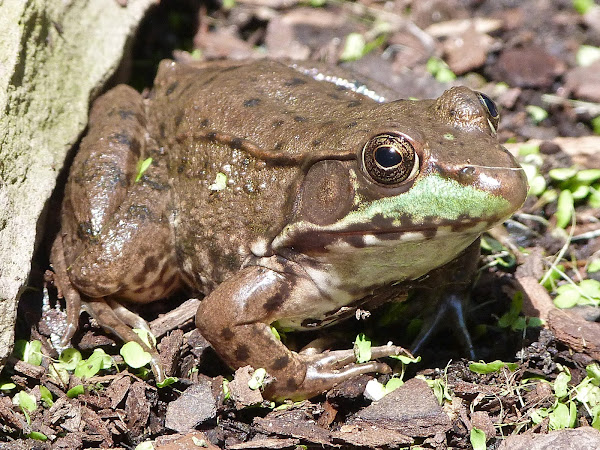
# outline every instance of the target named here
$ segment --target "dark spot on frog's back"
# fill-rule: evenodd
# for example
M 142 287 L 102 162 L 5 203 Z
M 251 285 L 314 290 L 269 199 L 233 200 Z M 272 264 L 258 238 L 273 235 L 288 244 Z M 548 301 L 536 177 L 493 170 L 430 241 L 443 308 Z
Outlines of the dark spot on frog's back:
M 243 106 L 246 107 L 254 107 L 259 105 L 261 101 L 259 98 L 252 98 L 244 101 Z
M 347 107 L 351 108 L 352 107 L 356 107 L 360 105 L 361 103 L 361 102 L 357 100 L 353 100 L 349 102 L 348 101 Z
M 168 96 L 173 93 L 178 86 L 180 82 L 176 81 L 169 85 L 164 94 Z
M 207 118 L 206 118 L 204 119 L 200 122 L 200 125 L 203 127 L 208 127 L 210 123 L 210 120 Z
M 322 141 L 320 139 L 316 139 L 312 141 L 312 145 L 316 147 L 320 145 L 321 145 Z
M 285 368 L 289 363 L 290 359 L 288 355 L 284 355 L 276 359 L 271 366 L 271 369 L 276 370 L 280 370 Z
M 176 126 L 179 126 L 181 123 L 183 119 L 184 114 L 183 111 L 180 111 L 175 117 L 175 122 Z
M 243 147 L 243 140 L 240 138 L 233 138 L 230 143 L 229 147 L 235 150 L 240 149 Z
M 158 268 L 158 261 L 155 256 L 148 256 L 144 261 L 144 271 L 149 272 L 153 272 L 157 270 Z
M 306 81 L 300 78 L 299 78 L 296 77 L 292 79 L 285 82 L 284 85 L 289 87 L 292 86 L 296 86 L 306 84 Z
M 302 116 L 295 116 L 294 119 L 296 122 L 306 122 L 307 120 L 307 118 Z
M 248 346 L 242 344 L 235 349 L 234 353 L 234 357 L 235 357 L 237 361 L 246 361 L 249 357 L 250 355 Z
M 131 146 L 132 140 L 130 135 L 129 134 L 120 132 L 121 133 L 114 133 L 109 136 L 109 140 L 116 142 L 119 144 L 125 145 L 127 146 Z
M 277 292 L 273 295 L 264 303 L 263 307 L 266 312 L 270 313 L 275 311 L 280 308 L 284 301 L 288 298 L 290 293 L 290 289 L 288 285 L 284 283 L 279 288 Z
M 272 122 L 272 126 L 275 128 L 277 128 L 284 124 L 284 121 L 282 120 L 276 120 Z
M 354 121 L 350 122 L 346 125 L 346 129 L 347 127 L 348 129 L 356 127 L 358 124 L 358 122 Z
M 127 120 L 132 118 L 135 117 L 135 113 L 134 112 L 130 110 L 125 110 L 121 109 L 119 110 L 118 111 L 119 117 L 123 120 Z
M 227 327 L 223 329 L 220 334 L 223 339 L 228 341 L 232 340 L 235 335 L 233 331 L 229 328 Z

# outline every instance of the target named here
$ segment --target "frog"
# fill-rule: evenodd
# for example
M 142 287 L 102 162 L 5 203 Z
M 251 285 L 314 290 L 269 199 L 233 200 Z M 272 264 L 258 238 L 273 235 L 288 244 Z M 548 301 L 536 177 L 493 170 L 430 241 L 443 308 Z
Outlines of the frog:
M 77 329 L 80 312 L 84 309 L 103 327 L 125 341 L 142 341 L 132 329 L 149 327 L 135 310 L 150 302 L 163 301 L 182 288 L 203 295 L 196 314 L 196 326 L 227 366 L 264 368 L 268 375 L 262 394 L 272 400 L 312 398 L 359 374 L 390 373 L 390 366 L 378 359 L 402 353 L 404 348 L 390 344 L 372 347 L 372 361 L 357 363 L 353 349 L 332 349 L 323 340 L 293 351 L 273 331 L 273 326 L 287 331 L 319 330 L 391 302 L 404 301 L 413 289 L 427 294 L 419 301 L 432 315 L 413 347 L 418 349 L 451 316 L 468 351 L 473 348 L 464 319 L 465 303 L 477 265 L 480 235 L 503 221 L 523 204 L 528 188 L 523 169 L 498 140 L 499 109 L 487 95 L 462 86 L 452 87 L 435 99 L 381 101 L 344 85 L 319 79 L 285 62 L 266 59 L 258 61 L 183 63 L 166 60 L 161 63 L 152 88 L 145 96 L 125 84 L 116 86 L 97 99 L 91 107 L 88 130 L 72 163 L 62 205 L 61 228 L 50 250 L 55 282 L 66 303 L 67 328 L 62 342 L 68 342 Z M 152 368 L 159 380 L 165 377 L 156 349 L 151 347 Z

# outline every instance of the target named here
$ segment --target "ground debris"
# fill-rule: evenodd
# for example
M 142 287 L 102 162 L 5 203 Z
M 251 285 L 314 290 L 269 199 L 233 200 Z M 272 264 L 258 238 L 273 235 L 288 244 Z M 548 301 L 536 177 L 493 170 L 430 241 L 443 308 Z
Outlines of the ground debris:
M 380 400 L 363 409 L 352 418 L 349 423 L 364 426 L 372 425 L 382 429 L 398 431 L 408 436 L 415 437 L 427 437 L 432 436 L 439 432 L 444 432 L 451 428 L 450 419 L 443 411 L 431 389 L 425 381 L 414 378 L 409 380 L 403 385 Z
M 204 433 L 195 430 L 184 435 L 178 434 L 158 437 L 153 444 L 153 448 L 156 450 L 174 450 L 197 449 L 217 450 L 220 448 L 210 443 Z
M 600 432 L 591 427 L 582 427 L 575 429 L 566 429 L 555 431 L 551 431 L 546 434 L 533 434 L 513 435 L 502 441 L 498 449 L 501 450 L 542 450 L 551 449 L 574 450 L 597 450 L 600 446 Z
M 588 321 L 574 313 L 567 310 L 559 310 L 557 309 L 550 312 L 548 322 L 550 328 L 556 337 L 556 339 L 575 351 L 585 353 L 595 360 L 600 360 L 600 323 Z
M 179 398 L 169 403 L 166 414 L 165 423 L 166 427 L 176 431 L 183 432 L 187 431 L 202 423 L 215 418 L 217 410 L 216 399 L 213 394 L 212 383 L 209 379 L 203 379 L 198 383 L 193 385 L 186 389 Z

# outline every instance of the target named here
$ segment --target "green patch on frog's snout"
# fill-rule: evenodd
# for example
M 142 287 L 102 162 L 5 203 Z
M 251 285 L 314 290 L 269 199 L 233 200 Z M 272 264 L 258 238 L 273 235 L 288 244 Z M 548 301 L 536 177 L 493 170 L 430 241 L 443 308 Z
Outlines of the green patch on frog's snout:
M 392 225 L 400 230 L 405 226 L 426 229 L 441 224 L 470 221 L 474 223 L 485 222 L 495 222 L 509 215 L 513 209 L 509 200 L 499 195 L 493 194 L 469 185 L 463 185 L 452 179 L 433 174 L 422 179 L 416 181 L 410 190 L 395 196 L 385 197 L 369 202 L 362 203 L 357 209 L 332 226 L 332 229 L 345 229 L 350 228 L 354 225 L 367 223 L 370 219 L 378 216 L 392 221 Z

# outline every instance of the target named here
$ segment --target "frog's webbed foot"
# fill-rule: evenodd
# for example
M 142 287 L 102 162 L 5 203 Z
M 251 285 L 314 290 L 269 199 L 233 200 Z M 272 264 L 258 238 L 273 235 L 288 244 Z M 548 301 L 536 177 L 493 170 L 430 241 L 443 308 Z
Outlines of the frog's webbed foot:
M 105 329 L 117 336 L 124 342 L 134 341 L 141 345 L 143 349 L 149 353 L 152 357 L 150 364 L 153 372 L 158 382 L 162 382 L 166 377 L 159 355 L 156 348 L 148 346 L 133 330 L 133 328 L 142 329 L 149 332 L 150 328 L 145 320 L 116 301 L 106 298 L 86 300 L 83 304 L 84 309 Z
M 318 354 L 300 354 L 298 355 L 306 367 L 306 374 L 301 386 L 301 389 L 313 394 L 323 392 L 344 381 L 362 374 L 375 373 L 388 374 L 393 371 L 387 364 L 375 361 L 371 361 L 364 363 L 356 363 L 356 356 L 354 350 L 351 349 L 347 350 L 338 350 L 330 351 Z M 372 347 L 371 352 L 372 359 L 375 359 L 403 354 L 409 354 L 406 350 L 401 347 L 390 345 Z
M 472 361 L 476 357 L 471 337 L 466 324 L 465 315 L 465 306 L 469 300 L 469 292 L 452 292 L 445 295 L 438 304 L 434 315 L 426 320 L 419 334 L 412 344 L 411 349 L 412 353 L 418 353 L 422 348 L 431 338 L 436 333 L 441 329 L 449 327 L 460 343 L 463 349 Z

